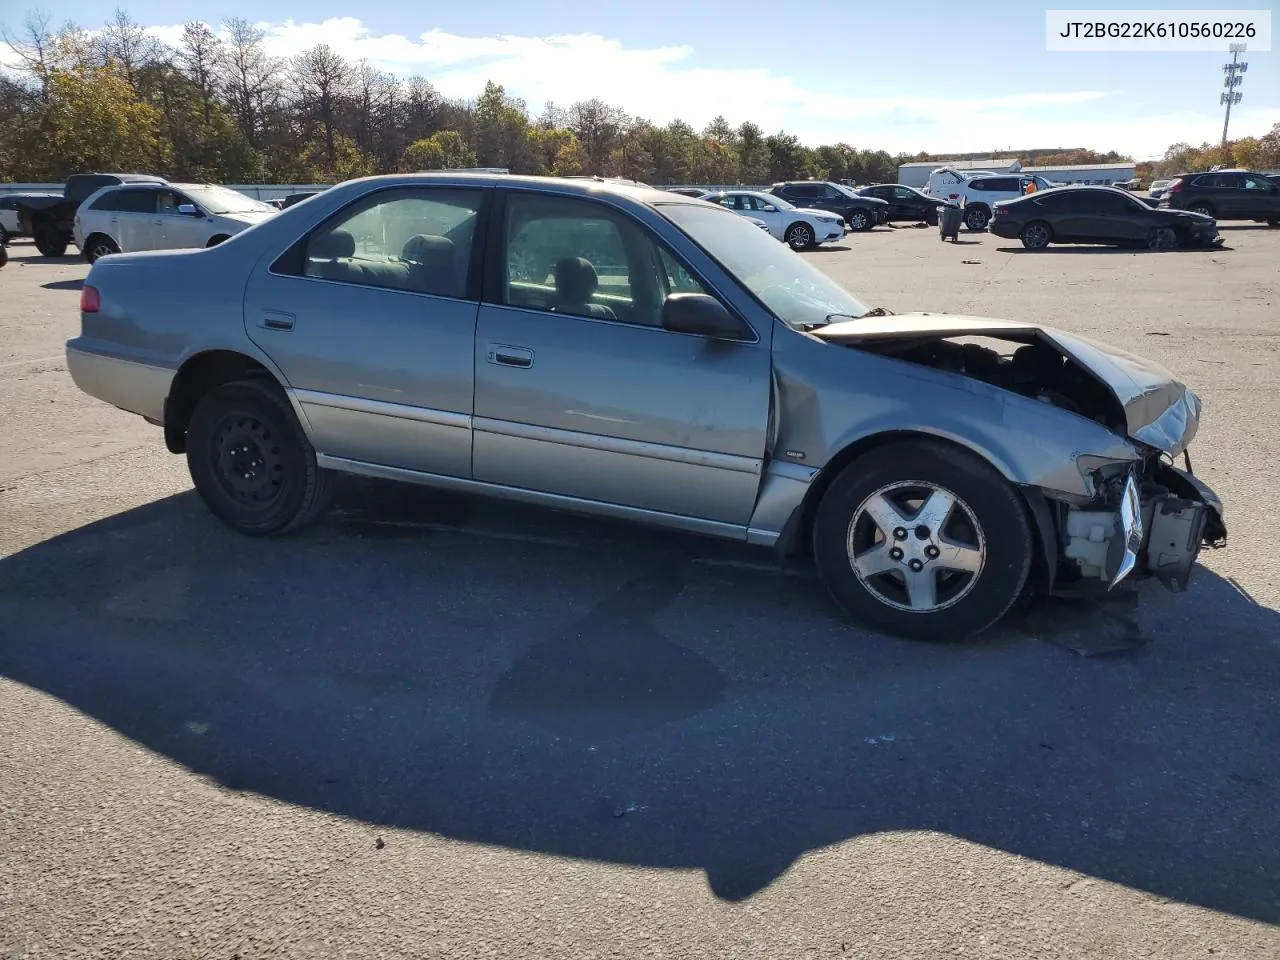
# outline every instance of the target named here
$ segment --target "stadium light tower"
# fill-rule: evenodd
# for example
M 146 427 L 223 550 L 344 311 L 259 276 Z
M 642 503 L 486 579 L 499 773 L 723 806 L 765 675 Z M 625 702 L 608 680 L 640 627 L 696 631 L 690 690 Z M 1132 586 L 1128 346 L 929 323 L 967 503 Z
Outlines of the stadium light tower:
M 1230 63 L 1223 64 L 1224 81 L 1223 85 L 1225 89 L 1220 98 L 1220 103 L 1225 105 L 1226 109 L 1222 139 L 1222 146 L 1226 147 L 1228 140 L 1228 129 L 1232 105 L 1241 102 L 1243 92 L 1238 89 L 1243 83 L 1243 75 L 1247 70 L 1248 63 L 1239 61 L 1240 54 L 1246 50 L 1246 43 L 1232 43 L 1229 48 L 1233 58 Z

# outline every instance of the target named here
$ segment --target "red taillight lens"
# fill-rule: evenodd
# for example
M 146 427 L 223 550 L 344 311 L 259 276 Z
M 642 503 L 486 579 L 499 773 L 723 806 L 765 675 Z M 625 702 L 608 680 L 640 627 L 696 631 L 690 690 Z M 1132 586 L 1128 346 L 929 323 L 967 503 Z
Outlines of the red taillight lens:
M 100 299 L 99 292 L 94 286 L 84 285 L 81 290 L 80 309 L 81 313 L 97 313 L 100 309 Z
M 1180 192 L 1184 185 L 1182 178 L 1176 178 L 1168 185 L 1166 192 L 1171 193 Z

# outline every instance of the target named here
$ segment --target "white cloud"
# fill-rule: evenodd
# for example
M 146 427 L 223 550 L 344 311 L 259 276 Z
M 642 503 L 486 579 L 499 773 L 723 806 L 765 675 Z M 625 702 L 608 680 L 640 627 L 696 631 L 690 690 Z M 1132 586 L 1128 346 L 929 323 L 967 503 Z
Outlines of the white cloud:
M 1187 110 L 1123 116 L 1123 99 L 1108 91 L 1027 92 L 995 97 L 902 96 L 860 97 L 804 86 L 779 66 L 699 67 L 692 45 L 637 49 L 598 35 L 463 37 L 432 29 L 414 39 L 398 34 L 374 34 L 353 16 L 314 22 L 261 23 L 271 54 L 288 57 L 325 42 L 351 61 L 363 58 L 398 75 L 422 73 L 447 97 L 474 98 L 490 78 L 526 101 L 535 115 L 548 100 L 563 105 L 594 97 L 661 124 L 679 117 L 700 128 L 719 113 L 735 124 L 751 119 L 770 132 L 784 129 L 811 145 L 841 141 L 891 152 L 944 151 L 963 152 L 1038 146 L 1077 146 L 1119 150 L 1143 158 L 1158 156 L 1172 140 L 1213 141 L 1220 130 L 1218 116 Z M 1280 108 L 1240 108 L 1233 118 L 1233 134 L 1262 134 L 1280 119 Z M 175 45 L 183 29 L 178 25 L 148 28 L 159 38 Z

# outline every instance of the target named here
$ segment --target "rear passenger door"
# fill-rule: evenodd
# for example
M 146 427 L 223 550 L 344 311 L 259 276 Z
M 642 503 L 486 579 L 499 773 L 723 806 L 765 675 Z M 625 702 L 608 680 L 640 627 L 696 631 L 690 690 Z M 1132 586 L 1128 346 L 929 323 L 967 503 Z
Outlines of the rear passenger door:
M 310 428 L 317 451 L 328 458 L 463 478 L 471 475 L 471 423 L 474 382 L 472 360 L 479 291 L 484 211 L 492 190 L 444 186 L 375 189 L 339 211 L 297 240 L 271 264 L 261 264 L 250 280 L 245 299 L 246 333 L 279 367 Z
M 154 188 L 140 187 L 125 187 L 112 193 L 114 199 L 110 213 L 110 227 L 122 253 L 159 249 L 160 231 L 154 222 L 157 218 L 156 210 L 157 192 Z

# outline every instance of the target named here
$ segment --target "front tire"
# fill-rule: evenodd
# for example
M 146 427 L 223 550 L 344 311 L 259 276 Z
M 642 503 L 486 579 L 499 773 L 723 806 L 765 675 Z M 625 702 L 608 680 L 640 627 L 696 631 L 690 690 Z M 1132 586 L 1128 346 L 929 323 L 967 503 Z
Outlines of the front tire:
M 864 232 L 873 228 L 875 224 L 875 220 L 873 216 L 869 211 L 860 209 L 855 209 L 850 212 L 848 220 L 849 228 L 855 232 Z
M 788 244 L 794 251 L 805 250 L 815 246 L 815 236 L 813 230 L 805 223 L 796 223 L 787 228 L 785 235 Z
M 244 380 L 217 386 L 199 401 L 188 424 L 187 463 L 195 488 L 211 512 L 231 528 L 251 536 L 274 536 L 303 526 L 322 514 L 331 496 L 333 474 L 318 467 L 314 451 L 283 393 L 272 381 Z
M 64 256 L 69 242 L 62 231 L 54 224 L 46 221 L 36 225 L 33 233 L 34 241 L 39 252 L 43 257 L 56 258 Z
M 1048 247 L 1052 239 L 1052 230 L 1046 222 L 1038 220 L 1027 224 L 1020 233 L 1020 239 L 1024 247 L 1029 250 L 1042 250 Z
M 846 467 L 825 492 L 817 511 L 812 538 L 818 569 L 834 599 L 850 616 L 886 632 L 915 640 L 958 641 L 980 632 L 1002 618 L 1022 593 L 1031 568 L 1035 542 L 1026 509 L 1018 493 L 995 469 L 973 453 L 934 441 L 904 441 L 870 451 Z

